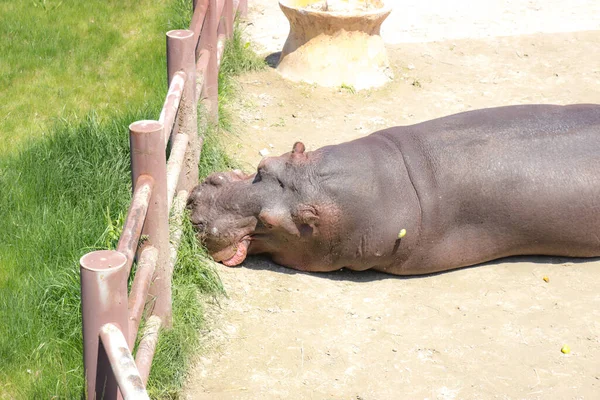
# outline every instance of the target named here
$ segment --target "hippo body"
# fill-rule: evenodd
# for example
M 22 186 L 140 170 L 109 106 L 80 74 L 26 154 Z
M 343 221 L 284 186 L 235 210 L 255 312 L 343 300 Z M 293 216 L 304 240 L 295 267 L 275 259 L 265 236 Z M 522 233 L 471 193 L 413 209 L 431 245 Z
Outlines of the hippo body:
M 466 112 L 413 125 L 386 129 L 353 141 L 305 153 L 302 143 L 295 144 L 293 151 L 282 156 L 263 159 L 255 175 L 246 176 L 238 172 L 214 175 L 194 190 L 189 200 L 192 222 L 215 259 L 229 265 L 239 264 L 247 254 L 268 253 L 278 264 L 306 271 L 330 271 L 345 267 L 354 270 L 373 269 L 400 275 L 424 274 L 468 266 L 512 255 L 550 255 L 574 257 L 600 256 L 600 105 L 576 105 L 568 106 L 528 105 L 493 108 Z

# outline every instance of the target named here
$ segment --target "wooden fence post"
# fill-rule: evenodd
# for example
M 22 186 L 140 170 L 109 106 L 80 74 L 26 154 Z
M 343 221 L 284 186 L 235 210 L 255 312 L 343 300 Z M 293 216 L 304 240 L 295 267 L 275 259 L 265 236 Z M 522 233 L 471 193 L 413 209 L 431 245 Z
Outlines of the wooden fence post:
M 241 17 L 246 17 L 247 15 L 248 9 L 247 0 L 239 0 L 238 8 L 238 12 Z
M 172 30 L 167 33 L 167 70 L 169 87 L 175 72 L 182 71 L 186 73 L 186 79 L 178 113 L 178 133 L 188 134 L 189 140 L 185 156 L 185 164 L 178 181 L 177 190 L 185 189 L 189 192 L 198 184 L 198 165 L 202 143 L 198 135 L 198 121 L 196 97 L 196 70 L 195 53 L 194 32 L 190 30 Z
M 218 34 L 225 34 L 227 38 L 231 38 L 233 34 L 234 22 L 233 4 L 233 0 L 224 0 L 224 5 L 221 17 L 222 23 L 219 30 Z
M 166 159 L 165 142 L 163 134 L 163 125 L 156 121 L 136 121 L 129 126 L 130 133 L 131 165 L 132 181 L 134 186 L 141 174 L 149 175 L 155 180 L 154 188 L 148 209 L 145 223 L 142 232 L 142 237 L 146 237 L 147 243 L 158 249 L 158 257 L 154 279 L 149 291 L 150 297 L 154 299 L 153 314 L 159 316 L 167 328 L 171 325 L 172 302 L 171 295 L 171 281 L 172 273 L 169 263 L 169 233 L 167 199 Z
M 218 121 L 218 74 L 217 51 L 217 46 L 218 12 L 218 0 L 209 0 L 208 8 L 204 25 L 200 36 L 198 48 L 201 52 L 204 48 L 210 54 L 204 78 L 203 91 L 202 97 L 207 104 L 210 120 L 217 125 Z
M 86 382 L 87 399 L 93 400 L 103 398 L 108 400 L 117 398 L 118 392 L 117 382 L 112 370 L 107 354 L 99 339 L 101 327 L 108 323 L 116 324 L 125 336 L 127 335 L 128 323 L 127 273 L 126 269 L 127 257 L 120 252 L 108 250 L 89 252 L 80 259 L 80 273 L 82 312 L 84 363 L 84 371 Z

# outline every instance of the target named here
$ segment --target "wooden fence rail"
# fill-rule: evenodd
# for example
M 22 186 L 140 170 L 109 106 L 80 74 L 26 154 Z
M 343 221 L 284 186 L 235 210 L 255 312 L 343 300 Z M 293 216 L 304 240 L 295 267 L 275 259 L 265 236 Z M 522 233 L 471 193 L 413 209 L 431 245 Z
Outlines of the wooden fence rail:
M 146 386 L 160 330 L 171 326 L 172 301 L 171 296 L 171 280 L 181 234 L 181 225 L 188 194 L 198 181 L 198 165 L 203 138 L 198 133 L 198 101 L 205 103 L 211 123 L 218 122 L 218 72 L 226 39 L 232 36 L 235 13 L 246 14 L 248 0 L 193 0 L 194 11 L 189 30 L 173 30 L 166 33 L 168 91 L 158 120 L 136 121 L 129 126 L 133 193 L 125 224 L 116 249 L 90 252 L 81 258 L 80 263 L 84 358 L 84 370 L 86 381 L 86 395 L 88 399 L 147 399 Z M 133 349 L 144 311 L 147 316 L 134 360 Z M 135 258 L 137 267 L 129 294 L 126 285 Z M 166 149 L 170 149 L 167 162 Z

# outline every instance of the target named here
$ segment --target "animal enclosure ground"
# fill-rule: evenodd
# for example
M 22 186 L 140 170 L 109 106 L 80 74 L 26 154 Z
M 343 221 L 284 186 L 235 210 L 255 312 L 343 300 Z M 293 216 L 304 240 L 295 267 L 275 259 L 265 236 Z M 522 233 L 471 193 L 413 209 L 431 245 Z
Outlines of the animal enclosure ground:
M 515 258 L 426 277 L 400 278 L 373 272 L 308 274 L 282 268 L 262 258 L 251 257 L 239 268 L 218 267 L 229 297 L 213 308 L 208 351 L 199 361 L 190 378 L 185 397 L 192 399 L 547 399 L 593 399 L 600 391 L 600 261 L 542 257 Z M 272 68 L 240 78 L 241 94 L 234 108 L 239 134 L 226 137 L 232 155 L 242 161 L 248 172 L 255 168 L 265 147 L 274 156 L 290 150 L 295 140 L 303 140 L 308 150 L 357 138 L 384 127 L 409 124 L 461 111 L 501 105 L 533 103 L 600 103 L 600 25 L 588 22 L 598 12 L 597 3 L 580 1 L 571 8 L 562 26 L 548 9 L 561 10 L 559 1 L 544 2 L 516 1 L 502 10 L 497 1 L 498 12 L 491 16 L 476 14 L 482 10 L 474 6 L 471 15 L 426 15 L 426 8 L 436 9 L 431 3 L 423 4 L 420 15 L 416 1 L 408 9 L 419 15 L 416 26 L 384 26 L 384 38 L 400 37 L 405 43 L 389 44 L 388 51 L 396 79 L 383 89 L 354 93 L 349 89 L 327 89 L 283 81 Z M 251 1 L 248 32 L 260 52 L 270 53 L 283 45 L 276 1 Z M 460 28 L 464 37 L 452 37 L 453 26 Z M 467 0 L 455 6 L 468 14 Z M 566 356 L 560 350 L 567 343 L 572 351 Z M 547 33 L 533 33 L 522 30 L 530 27 Z M 574 32 L 579 27 L 593 30 Z

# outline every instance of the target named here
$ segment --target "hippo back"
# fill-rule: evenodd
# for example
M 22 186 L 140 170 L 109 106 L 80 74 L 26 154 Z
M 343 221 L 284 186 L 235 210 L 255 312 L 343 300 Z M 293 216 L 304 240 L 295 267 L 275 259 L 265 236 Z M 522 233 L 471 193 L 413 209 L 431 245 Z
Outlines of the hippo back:
M 473 264 L 509 255 L 536 254 L 574 256 L 600 256 L 600 241 L 598 237 L 600 220 L 600 105 L 553 106 L 535 105 L 494 108 L 461 113 L 411 126 L 388 129 L 374 134 L 386 137 L 400 148 L 419 199 L 422 212 L 420 248 L 427 251 L 416 252 L 403 269 L 407 273 L 418 273 L 419 268 L 441 270 Z

